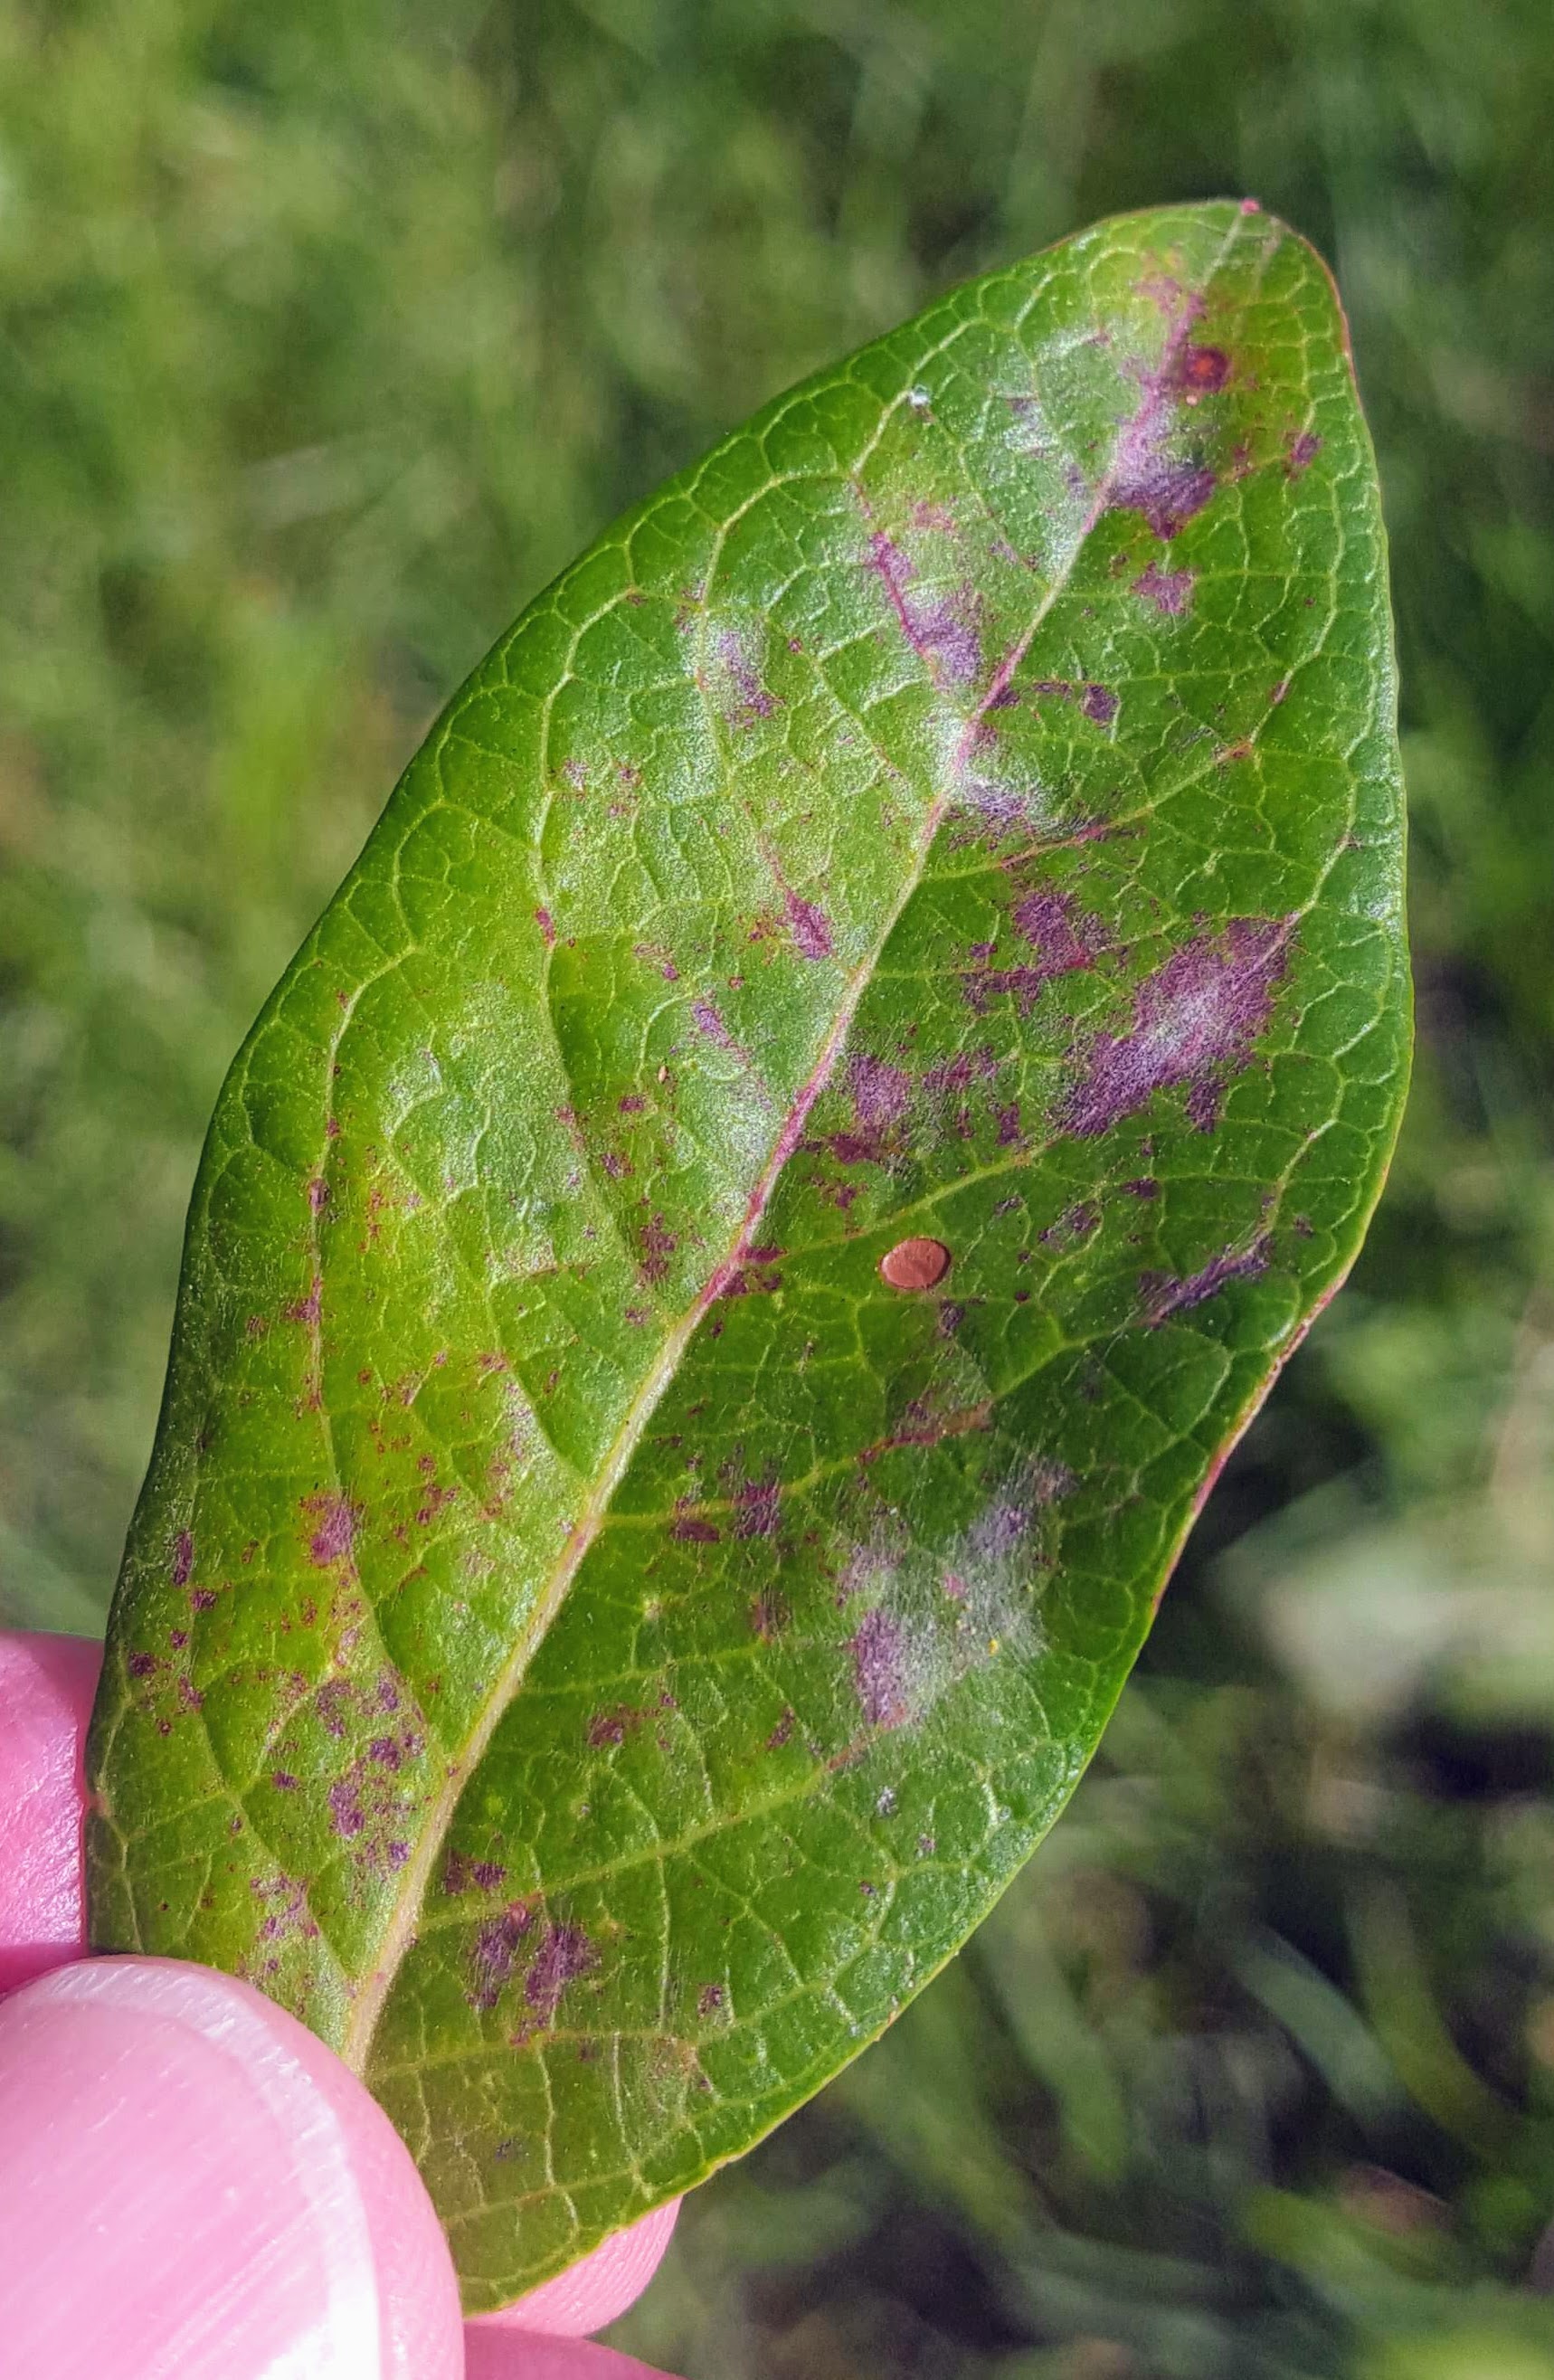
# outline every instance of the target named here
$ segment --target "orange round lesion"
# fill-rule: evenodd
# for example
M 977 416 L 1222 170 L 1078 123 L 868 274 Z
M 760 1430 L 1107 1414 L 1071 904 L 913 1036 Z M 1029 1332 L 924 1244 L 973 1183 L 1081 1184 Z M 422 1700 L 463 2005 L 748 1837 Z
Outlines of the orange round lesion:
M 937 1285 L 949 1270 L 952 1254 L 944 1245 L 931 1238 L 916 1236 L 899 1242 L 880 1259 L 880 1271 L 886 1283 L 900 1292 L 925 1291 Z

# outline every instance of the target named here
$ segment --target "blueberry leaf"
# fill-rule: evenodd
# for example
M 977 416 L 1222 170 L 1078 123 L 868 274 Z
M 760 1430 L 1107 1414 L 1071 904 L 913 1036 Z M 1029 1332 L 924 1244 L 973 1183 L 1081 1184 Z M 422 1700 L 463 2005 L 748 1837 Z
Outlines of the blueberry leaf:
M 93 1940 L 230 1967 L 303 2016 L 361 2072 L 411 2144 L 447 2226 L 471 2308 L 506 2301 L 751 2143 L 870 2040 L 959 1946 L 1052 1821 L 1095 1747 L 1195 1512 L 1282 1362 L 1352 1262 L 1381 1183 L 1404 1091 L 1409 1026 L 1392 659 L 1378 495 L 1335 293 L 1310 249 L 1251 205 L 1208 204 L 1117 220 L 972 285 L 781 399 L 621 521 L 534 602 L 451 703 L 239 1054 L 219 1100 L 193 1199 L 164 1411 L 119 1585 L 91 1751 Z

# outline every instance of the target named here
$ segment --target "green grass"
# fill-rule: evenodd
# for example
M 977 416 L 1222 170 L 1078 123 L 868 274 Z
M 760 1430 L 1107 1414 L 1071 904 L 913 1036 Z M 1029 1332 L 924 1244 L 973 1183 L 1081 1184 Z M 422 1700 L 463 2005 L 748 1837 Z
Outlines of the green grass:
M 525 600 L 613 512 L 773 390 L 968 273 L 1127 205 L 1249 189 L 1322 245 L 1342 276 L 1388 493 L 1403 663 L 1423 1050 L 1403 1148 L 1367 1255 L 1220 1485 L 1096 1770 L 1051 1844 L 968 1955 L 839 2086 L 689 2209 L 671 2266 L 620 2336 L 692 2379 L 1172 2380 L 1175 2374 L 1548 2380 L 1554 2327 L 1528 2277 L 1554 2278 L 1554 40 L 1546 0 L 587 0 L 589 4 L 12 0 L 0 14 L 0 1609 L 14 1621 L 91 1629 L 103 1613 L 159 1394 L 182 1213 L 204 1120 L 229 1054 L 440 700 Z

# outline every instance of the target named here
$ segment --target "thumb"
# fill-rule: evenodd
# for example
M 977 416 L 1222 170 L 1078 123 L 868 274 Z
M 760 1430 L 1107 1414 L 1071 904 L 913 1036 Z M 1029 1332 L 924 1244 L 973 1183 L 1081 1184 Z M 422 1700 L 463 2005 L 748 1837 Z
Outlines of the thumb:
M 119 1958 L 58 1968 L 0 2005 L 0 2293 L 9 2368 L 48 2380 L 457 2380 L 464 2361 L 456 2288 L 447 2247 L 409 2155 L 387 2119 L 329 2051 L 290 2016 L 237 1980 L 182 1962 Z

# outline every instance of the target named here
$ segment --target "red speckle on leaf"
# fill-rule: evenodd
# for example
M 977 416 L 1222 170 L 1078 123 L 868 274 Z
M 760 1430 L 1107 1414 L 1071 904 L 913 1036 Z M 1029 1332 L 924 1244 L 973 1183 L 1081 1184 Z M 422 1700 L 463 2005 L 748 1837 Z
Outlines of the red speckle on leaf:
M 539 927 L 547 948 L 553 948 L 556 941 L 556 932 L 551 912 L 545 906 L 537 906 L 534 911 L 535 921 Z
M 768 1589 L 751 1600 L 748 1612 L 749 1624 L 754 1634 L 765 1644 L 773 1641 L 789 1623 L 791 1614 L 783 1599 L 775 1590 Z
M 310 1208 L 314 1214 L 320 1213 L 330 1199 L 329 1184 L 321 1177 L 311 1178 L 307 1186 L 307 1193 Z
M 846 1648 L 853 1658 L 856 1693 L 867 1721 L 888 1730 L 903 1724 L 907 1715 L 904 1695 L 904 1649 L 901 1627 L 885 1610 L 876 1608 L 866 1612 Z
M 147 1652 L 132 1652 L 127 1656 L 126 1667 L 130 1676 L 139 1679 L 148 1678 L 155 1674 L 162 1665 L 157 1658 Z
M 1220 1068 L 1244 1062 L 1269 1015 L 1274 990 L 1285 972 L 1294 920 L 1232 919 L 1220 936 L 1199 935 L 1184 946 L 1137 990 L 1130 1027 L 1121 1036 L 1099 1035 L 1083 1073 L 1059 1109 L 1061 1128 L 1080 1137 L 1096 1137 L 1141 1107 L 1159 1090 L 1184 1086 L 1215 1092 Z
M 774 1751 L 782 1749 L 792 1739 L 796 1724 L 796 1714 L 789 1707 L 783 1713 L 767 1739 L 766 1749 Z
M 711 2014 L 722 2006 L 725 1995 L 722 1987 L 713 1983 L 703 1985 L 698 1995 L 697 2007 L 698 2014 L 704 2018 Z
M 683 1541 L 697 1543 L 716 1543 L 720 1541 L 720 1532 L 714 1524 L 686 1511 L 679 1511 L 671 1525 L 671 1535 Z
M 1152 561 L 1143 573 L 1132 582 L 1132 592 L 1152 604 L 1157 611 L 1165 615 L 1179 616 L 1188 609 L 1196 581 L 1195 573 L 1189 569 L 1165 570 Z
M 1175 384 L 1191 398 L 1220 391 L 1230 378 L 1231 359 L 1221 348 L 1205 345 L 1188 345 L 1182 350 L 1173 376 Z
M 1307 431 L 1297 436 L 1289 449 L 1285 466 L 1288 476 L 1293 480 L 1299 477 L 1310 465 L 1320 451 L 1323 443 L 1321 437 L 1315 432 Z
M 306 1298 L 286 1305 L 283 1309 L 284 1319 L 315 1326 L 322 1317 L 322 1278 L 315 1276 Z
M 1248 1249 L 1224 1251 L 1185 1280 L 1158 1273 L 1144 1274 L 1139 1284 L 1144 1302 L 1144 1320 L 1148 1328 L 1157 1328 L 1163 1322 L 1205 1302 L 1229 1282 L 1257 1278 L 1268 1269 L 1271 1250 L 1271 1236 L 1264 1233 Z
M 1084 687 L 1079 705 L 1082 713 L 1098 724 L 1108 725 L 1115 719 L 1119 707 L 1119 698 L 1112 690 L 1099 683 L 1089 683 Z
M 443 1889 L 448 1894 L 456 1894 L 473 1888 L 489 1891 L 499 1889 L 505 1879 L 506 1872 L 504 1865 L 492 1862 L 474 1860 L 467 1853 L 452 1851 L 447 1853 L 443 1876 Z
M 283 1770 L 278 1770 L 272 1773 L 271 1783 L 276 1791 L 290 1791 L 297 1789 L 298 1780 L 293 1773 Z
M 191 1532 L 186 1529 L 179 1532 L 174 1541 L 171 1572 L 171 1583 L 176 1587 L 182 1587 L 187 1585 L 192 1571 L 194 1556 L 194 1541 Z
M 200 1588 L 194 1591 L 190 1598 L 191 1608 L 197 1611 L 208 1610 L 214 1608 L 218 1599 L 216 1594 L 211 1590 Z
M 677 1250 L 678 1237 L 668 1229 L 662 1212 L 655 1212 L 640 1231 L 642 1253 L 638 1269 L 642 1281 L 652 1287 L 660 1284 L 668 1277 L 669 1260 Z
M 1215 475 L 1206 467 L 1172 459 L 1157 453 L 1135 458 L 1115 480 L 1114 501 L 1119 509 L 1138 511 L 1155 535 L 1167 540 L 1174 538 L 1184 525 L 1208 504 L 1216 486 Z
M 719 1293 L 722 1297 L 733 1299 L 756 1294 L 771 1293 L 781 1288 L 783 1276 L 780 1271 L 762 1269 L 748 1263 L 737 1267 L 727 1274 L 722 1282 Z
M 529 2007 L 545 2022 L 552 2018 L 566 1985 L 592 1971 L 598 1964 L 598 1951 L 579 1926 L 566 1925 L 549 1927 L 528 1968 L 524 1985 L 525 1998 Z
M 632 1706 L 622 1705 L 610 1711 L 598 1714 L 590 1722 L 587 1733 L 587 1743 L 594 1749 L 621 1744 L 644 1723 L 647 1714 Z

